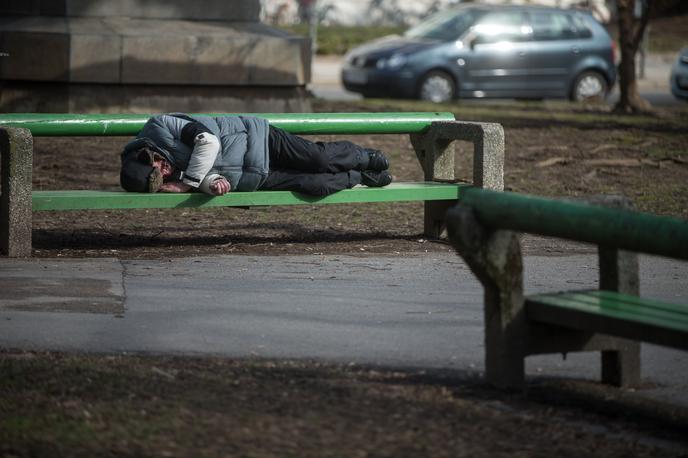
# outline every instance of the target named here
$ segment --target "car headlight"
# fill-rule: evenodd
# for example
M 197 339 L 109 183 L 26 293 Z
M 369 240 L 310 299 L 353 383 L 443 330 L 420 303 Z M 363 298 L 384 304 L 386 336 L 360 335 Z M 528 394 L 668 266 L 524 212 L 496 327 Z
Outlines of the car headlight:
M 406 55 L 402 54 L 394 54 L 388 58 L 382 58 L 377 61 L 376 66 L 379 69 L 394 69 L 399 68 L 406 64 L 407 60 Z

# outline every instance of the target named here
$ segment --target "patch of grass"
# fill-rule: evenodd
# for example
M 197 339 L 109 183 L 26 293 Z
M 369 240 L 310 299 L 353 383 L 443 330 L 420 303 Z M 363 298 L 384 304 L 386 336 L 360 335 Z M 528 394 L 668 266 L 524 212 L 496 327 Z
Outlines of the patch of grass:
M 684 218 L 688 217 L 688 210 L 685 205 L 688 200 L 688 187 L 672 183 L 667 184 L 663 183 L 653 183 L 650 185 L 640 185 L 638 191 L 633 199 L 639 210 L 647 212 L 656 212 L 656 208 L 662 208 L 664 213 L 671 215 L 678 215 Z
M 406 29 L 403 27 L 387 26 L 338 26 L 339 25 L 325 26 L 320 25 L 317 31 L 317 54 L 326 55 L 343 55 L 353 48 L 364 43 L 384 36 L 402 33 Z M 292 26 L 281 26 L 279 28 L 288 32 L 305 37 L 309 37 L 309 29 L 307 24 L 300 24 Z
M 663 159 L 677 159 L 685 161 L 688 156 L 688 147 L 684 144 L 677 144 L 676 140 L 669 143 L 671 144 L 653 144 L 643 148 L 644 154 L 650 158 L 662 160 Z
M 384 99 L 366 99 L 347 103 L 351 111 L 369 111 L 373 112 L 394 111 L 414 111 L 425 112 L 446 111 L 454 113 L 457 119 L 472 121 L 498 122 L 508 126 L 518 126 L 535 123 L 542 125 L 545 120 L 552 124 L 556 123 L 595 127 L 637 127 L 646 128 L 659 127 L 669 129 L 686 129 L 688 125 L 688 108 L 678 108 L 676 112 L 666 113 L 660 112 L 656 115 L 620 115 L 612 113 L 606 104 L 579 104 L 563 101 L 511 101 L 465 102 L 459 101 L 452 103 L 441 104 L 412 100 Z M 315 112 L 327 105 L 327 101 L 314 101 Z
M 686 34 L 686 28 L 688 24 L 688 16 L 684 15 L 656 19 L 650 22 L 647 36 L 648 38 L 648 48 L 649 52 L 667 53 L 676 53 L 684 47 L 688 46 L 688 37 Z

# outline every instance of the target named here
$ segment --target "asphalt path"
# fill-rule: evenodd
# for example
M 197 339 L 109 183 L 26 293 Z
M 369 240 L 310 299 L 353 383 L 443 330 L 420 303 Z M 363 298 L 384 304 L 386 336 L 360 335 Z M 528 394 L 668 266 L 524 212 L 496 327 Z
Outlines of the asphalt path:
M 325 256 L 228 256 L 151 260 L 85 259 L 0 259 L 0 344 L 2 348 L 99 352 L 139 352 L 224 355 L 232 357 L 289 358 L 410 368 L 443 368 L 477 376 L 483 371 L 483 289 L 459 256 L 449 253 L 389 257 Z M 525 258 L 526 293 L 594 287 L 598 273 L 595 256 L 583 254 L 567 256 L 534 256 Z M 642 357 L 645 386 L 639 394 L 688 406 L 688 353 L 643 343 Z M 685 304 L 688 299 L 688 264 L 657 257 L 641 257 L 642 295 Z M 599 377 L 599 355 L 592 353 L 529 357 L 526 370 L 530 377 L 548 376 L 595 379 Z

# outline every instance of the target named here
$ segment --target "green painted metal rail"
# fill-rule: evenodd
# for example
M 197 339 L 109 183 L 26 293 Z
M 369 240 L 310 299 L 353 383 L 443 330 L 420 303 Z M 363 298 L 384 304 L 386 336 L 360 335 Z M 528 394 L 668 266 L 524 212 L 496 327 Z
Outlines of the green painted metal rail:
M 402 112 L 400 113 L 249 113 L 245 114 L 265 118 L 272 124 L 295 134 L 389 134 L 420 133 L 426 130 L 433 121 L 455 121 L 454 114 L 446 112 Z M 27 128 L 34 136 L 135 136 L 152 114 L 43 114 L 27 113 L 25 114 L 0 114 L 0 126 Z M 240 114 L 207 114 L 211 116 L 238 115 Z
M 556 200 L 505 192 L 503 193 L 477 188 L 462 190 L 461 204 L 471 206 L 474 210 L 479 221 L 489 227 L 498 228 L 587 242 L 634 251 L 680 259 L 688 259 L 688 221 L 676 218 L 605 207 L 579 202 Z
M 428 182 L 395 183 L 383 188 L 370 188 L 362 186 L 344 190 L 322 198 L 310 196 L 288 191 L 231 192 L 223 196 L 212 197 L 201 193 L 135 193 L 120 191 L 33 191 L 32 196 L 33 211 L 60 210 L 127 209 L 146 208 L 171 208 L 198 207 L 202 208 L 232 206 L 256 206 L 379 202 L 447 200 L 457 200 L 467 185 L 459 184 Z

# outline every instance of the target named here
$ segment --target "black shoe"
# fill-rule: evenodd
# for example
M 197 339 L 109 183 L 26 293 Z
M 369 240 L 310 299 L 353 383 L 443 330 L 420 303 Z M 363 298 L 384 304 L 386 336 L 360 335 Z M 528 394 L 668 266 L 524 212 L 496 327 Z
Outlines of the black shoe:
M 383 187 L 389 185 L 392 181 L 392 177 L 388 171 L 377 171 L 367 170 L 361 172 L 361 183 L 366 186 L 371 187 Z
M 372 149 L 366 149 L 369 157 L 369 161 L 367 169 L 368 170 L 380 172 L 389 169 L 389 162 L 387 158 L 384 153 L 378 150 Z

